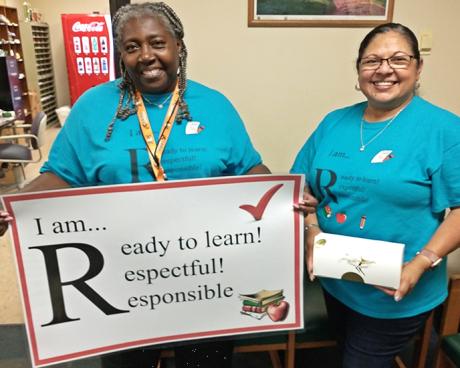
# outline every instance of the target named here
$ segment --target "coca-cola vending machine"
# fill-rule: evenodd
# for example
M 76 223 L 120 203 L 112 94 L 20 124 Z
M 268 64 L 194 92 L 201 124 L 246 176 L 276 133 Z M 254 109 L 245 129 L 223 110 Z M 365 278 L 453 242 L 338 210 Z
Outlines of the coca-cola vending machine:
M 92 87 L 115 78 L 111 20 L 109 15 L 89 14 L 61 14 L 64 38 L 69 85 L 71 104 L 73 105 L 78 98 L 83 92 Z

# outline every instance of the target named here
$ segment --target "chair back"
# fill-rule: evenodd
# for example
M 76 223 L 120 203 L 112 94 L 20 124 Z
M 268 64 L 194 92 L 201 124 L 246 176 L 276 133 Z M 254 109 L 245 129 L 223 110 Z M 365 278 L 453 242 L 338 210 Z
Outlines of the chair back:
M 38 138 L 37 141 L 33 140 L 31 141 L 33 149 L 37 149 L 43 145 L 44 141 L 44 136 L 47 123 L 47 115 L 42 111 L 40 111 L 34 118 L 32 122 L 31 127 L 30 133 L 34 135 Z

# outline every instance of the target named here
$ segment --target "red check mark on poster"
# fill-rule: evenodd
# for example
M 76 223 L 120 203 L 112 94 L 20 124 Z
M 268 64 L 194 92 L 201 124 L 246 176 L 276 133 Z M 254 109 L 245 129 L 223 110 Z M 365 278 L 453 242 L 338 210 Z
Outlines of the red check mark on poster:
M 248 212 L 253 216 L 256 221 L 259 221 L 262 217 L 269 202 L 274 195 L 283 185 L 284 184 L 278 184 L 273 187 L 266 192 L 259 201 L 257 205 L 255 206 L 247 204 L 244 204 L 238 207 Z

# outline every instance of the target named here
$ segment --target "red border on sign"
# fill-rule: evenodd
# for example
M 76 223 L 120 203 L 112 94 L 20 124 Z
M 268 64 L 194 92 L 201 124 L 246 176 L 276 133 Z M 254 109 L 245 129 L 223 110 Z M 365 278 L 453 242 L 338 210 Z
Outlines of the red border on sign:
M 294 303 L 295 323 L 284 323 L 280 322 L 263 326 L 216 330 L 174 335 L 138 340 L 86 350 L 45 359 L 39 358 L 36 334 L 32 318 L 31 308 L 23 261 L 19 243 L 19 237 L 15 221 L 13 220 L 11 228 L 15 246 L 15 251 L 23 299 L 23 303 L 26 316 L 26 323 L 33 362 L 37 366 L 60 363 L 66 361 L 89 357 L 106 352 L 141 346 L 152 345 L 190 339 L 198 339 L 212 336 L 214 337 L 253 332 L 266 332 L 301 328 L 303 321 L 303 311 L 301 310 L 303 290 L 301 290 L 301 284 L 303 269 L 300 263 L 301 252 L 303 246 L 300 242 L 300 233 L 302 216 L 293 211 L 294 221 L 294 289 L 295 299 Z M 257 175 L 251 176 L 225 177 L 179 181 L 154 182 L 124 185 L 103 186 L 49 191 L 8 195 L 3 197 L 5 207 L 8 212 L 13 213 L 11 203 L 21 201 L 34 200 L 44 198 L 53 198 L 99 194 L 157 190 L 173 188 L 232 184 L 237 183 L 289 181 L 294 183 L 293 204 L 298 204 L 297 193 L 301 193 L 302 175 Z

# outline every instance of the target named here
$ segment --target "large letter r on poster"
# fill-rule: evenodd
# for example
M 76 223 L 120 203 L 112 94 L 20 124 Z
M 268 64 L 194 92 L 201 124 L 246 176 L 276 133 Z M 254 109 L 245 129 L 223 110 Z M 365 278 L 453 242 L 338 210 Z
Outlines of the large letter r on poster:
M 89 300 L 107 315 L 123 313 L 127 313 L 128 311 L 115 308 L 103 298 L 92 288 L 86 282 L 99 274 L 103 268 L 104 260 L 102 253 L 97 249 L 89 244 L 81 243 L 60 243 L 62 244 L 47 245 L 31 247 L 28 249 L 37 249 L 41 251 L 44 256 L 53 313 L 53 318 L 50 322 L 41 326 L 46 326 L 78 320 L 80 318 L 71 318 L 67 316 L 63 294 L 62 286 L 72 285 L 84 295 Z M 76 248 L 85 253 L 89 261 L 89 268 L 85 275 L 75 280 L 67 281 L 62 281 L 58 263 L 57 250 L 65 248 Z

